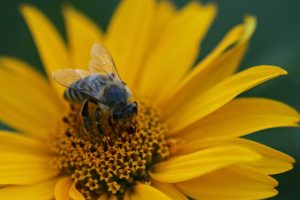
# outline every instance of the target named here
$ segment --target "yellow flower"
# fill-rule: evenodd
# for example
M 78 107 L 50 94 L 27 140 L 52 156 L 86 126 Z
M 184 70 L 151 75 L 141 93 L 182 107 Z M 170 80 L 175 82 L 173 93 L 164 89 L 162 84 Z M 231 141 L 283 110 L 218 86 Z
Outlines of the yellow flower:
M 193 1 L 178 11 L 168 1 L 142 0 L 125 0 L 120 3 L 105 34 L 89 19 L 74 9 L 68 6 L 63 9 L 68 41 L 67 45 L 47 18 L 33 6 L 23 5 L 21 11 L 30 29 L 48 76 L 49 82 L 22 61 L 8 57 L 0 57 L 0 85 L 1 91 L 0 103 L 1 121 L 15 129 L 15 131 L 0 131 L 0 185 L 0 199 L 44 200 L 49 199 L 66 200 L 97 199 L 101 200 L 121 198 L 137 200 L 156 199 L 206 199 L 210 200 L 251 199 L 262 199 L 276 195 L 277 181 L 270 175 L 281 173 L 291 169 L 294 161 L 290 156 L 258 143 L 240 137 L 264 129 L 276 127 L 296 126 L 299 121 L 299 113 L 283 103 L 268 99 L 256 98 L 234 98 L 241 93 L 263 82 L 287 73 L 283 69 L 273 66 L 257 66 L 240 72 L 236 72 L 255 28 L 256 21 L 253 16 L 247 16 L 243 23 L 232 28 L 212 52 L 203 60 L 192 67 L 199 52 L 199 46 L 217 13 L 215 4 L 202 5 Z M 88 65 L 90 48 L 94 42 L 102 42 L 112 54 L 122 78 L 131 89 L 139 104 L 135 135 L 124 131 L 117 137 L 99 137 L 91 138 L 83 129 L 78 107 L 74 106 L 70 109 L 62 94 L 66 90 L 51 79 L 51 72 L 64 67 L 84 68 Z

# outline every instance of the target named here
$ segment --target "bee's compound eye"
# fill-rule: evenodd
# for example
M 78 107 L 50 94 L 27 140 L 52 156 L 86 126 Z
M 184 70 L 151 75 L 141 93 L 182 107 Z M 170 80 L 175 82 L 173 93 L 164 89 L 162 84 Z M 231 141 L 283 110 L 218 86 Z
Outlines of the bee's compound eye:
M 138 109 L 138 106 L 136 101 L 131 104 L 131 108 L 134 113 L 137 113 Z

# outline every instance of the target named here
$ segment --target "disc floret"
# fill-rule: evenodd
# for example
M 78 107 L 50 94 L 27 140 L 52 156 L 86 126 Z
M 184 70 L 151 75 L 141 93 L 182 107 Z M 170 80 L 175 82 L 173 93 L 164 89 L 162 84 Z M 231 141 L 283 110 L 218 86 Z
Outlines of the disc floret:
M 63 118 L 58 127 L 59 134 L 53 135 L 53 151 L 56 156 L 54 162 L 55 167 L 59 169 L 61 174 L 71 176 L 74 181 L 76 188 L 88 199 L 95 199 L 102 194 L 105 193 L 122 197 L 125 191 L 133 186 L 138 182 L 149 183 L 150 179 L 149 172 L 154 164 L 169 157 L 170 153 L 169 148 L 171 143 L 165 136 L 167 129 L 166 125 L 161 122 L 157 110 L 143 102 L 139 104 L 139 111 L 135 120 L 136 131 L 133 133 L 125 128 L 119 126 L 114 123 L 113 130 L 106 121 L 106 115 L 102 115 L 103 126 L 105 127 L 105 134 L 100 134 L 95 128 L 93 132 L 87 133 L 83 127 L 82 121 L 79 114 L 80 109 L 73 106 L 68 115 Z

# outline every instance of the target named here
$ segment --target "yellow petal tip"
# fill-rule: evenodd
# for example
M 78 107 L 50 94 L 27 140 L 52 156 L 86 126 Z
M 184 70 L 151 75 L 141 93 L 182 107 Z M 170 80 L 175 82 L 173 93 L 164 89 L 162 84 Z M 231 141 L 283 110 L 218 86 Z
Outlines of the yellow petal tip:
M 250 23 L 255 24 L 257 23 L 257 19 L 256 16 L 255 16 L 251 14 L 247 14 L 249 15 L 245 15 L 244 18 L 245 21 Z
M 241 41 L 247 41 L 253 34 L 256 28 L 257 24 L 257 20 L 255 16 L 253 15 L 246 15 L 244 18 L 244 34 L 242 38 L 241 37 Z
M 280 67 L 278 67 L 280 70 L 280 75 L 287 75 L 288 73 L 286 70 Z
M 205 5 L 205 6 L 210 8 L 216 10 L 218 9 L 218 5 L 214 2 L 210 2 Z
M 216 3 L 212 2 L 209 3 L 204 6 L 204 8 L 210 11 L 214 17 L 215 17 L 218 11 L 218 7 Z
M 23 16 L 26 12 L 30 12 L 32 10 L 36 10 L 38 9 L 34 6 L 30 4 L 22 3 L 21 5 L 20 3 L 19 10 L 22 14 Z
M 257 67 L 261 67 L 265 69 L 272 70 L 275 72 L 279 75 L 287 75 L 288 73 L 286 70 L 278 66 L 268 65 L 262 65 Z

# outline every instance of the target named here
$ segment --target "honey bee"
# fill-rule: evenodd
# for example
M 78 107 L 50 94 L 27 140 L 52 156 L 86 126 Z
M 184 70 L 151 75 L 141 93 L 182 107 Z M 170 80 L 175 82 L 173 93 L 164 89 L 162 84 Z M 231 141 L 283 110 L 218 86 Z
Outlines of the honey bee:
M 55 71 L 52 75 L 55 81 L 68 88 L 64 91 L 64 98 L 71 103 L 81 103 L 82 105 L 81 114 L 86 131 L 92 131 L 92 120 L 90 114 L 89 103 L 94 103 L 96 107 L 94 115 L 97 128 L 100 133 L 103 133 L 103 129 L 101 125 L 101 121 L 99 112 L 103 112 L 107 113 L 110 126 L 113 128 L 113 121 L 123 125 L 130 123 L 132 125 L 132 119 L 137 114 L 138 106 L 136 101 L 130 103 L 131 91 L 121 79 L 118 73 L 112 57 L 103 45 L 96 43 L 91 47 L 91 60 L 89 64 L 89 71 L 78 69 L 62 69 Z

